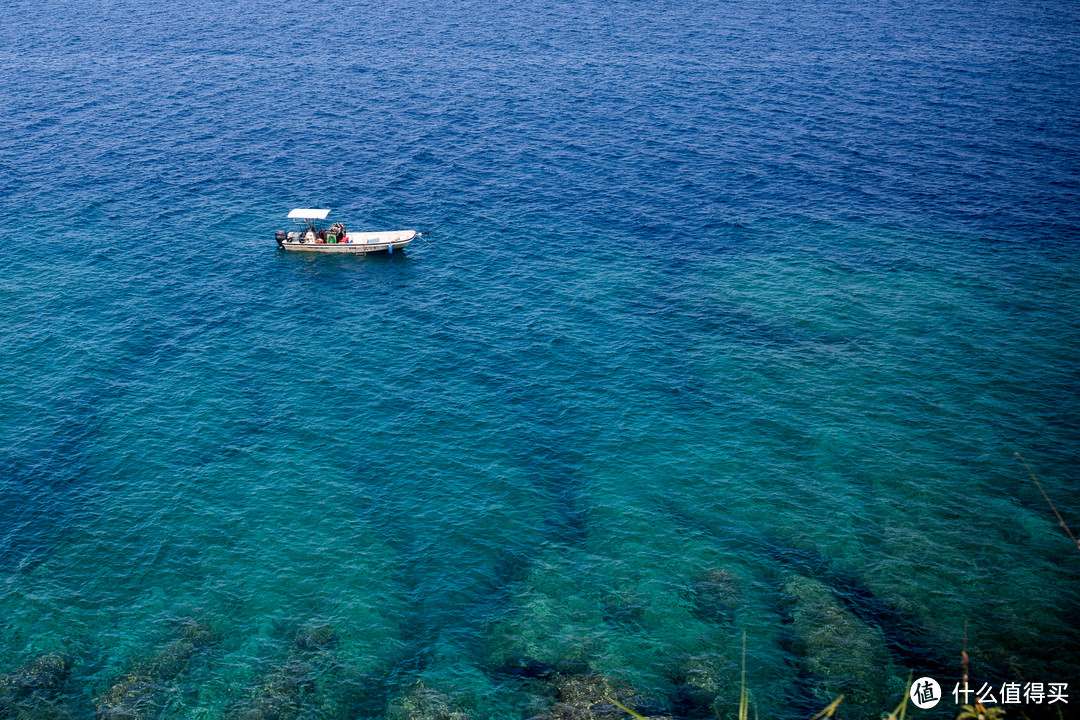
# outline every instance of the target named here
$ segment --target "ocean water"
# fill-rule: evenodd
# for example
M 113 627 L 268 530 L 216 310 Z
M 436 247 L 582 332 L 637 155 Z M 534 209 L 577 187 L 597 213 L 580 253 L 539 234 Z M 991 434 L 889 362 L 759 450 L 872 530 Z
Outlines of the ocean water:
M 745 642 L 746 684 L 761 718 L 806 718 L 844 692 L 839 717 L 878 717 L 902 699 L 910 672 L 937 677 L 947 697 L 928 717 L 956 717 L 951 690 L 967 648 L 973 682 L 1065 682 L 1080 702 L 1080 557 L 1015 453 L 1021 452 L 1075 532 L 1080 415 L 1080 9 L 1072 2 L 654 2 L 188 2 L 12 0 L 0 26 L 0 221 L 0 718 L 566 718 L 575 704 L 615 718 L 610 696 L 652 717 L 735 717 Z M 272 236 L 291 207 L 327 206 L 350 230 L 416 228 L 425 236 L 393 256 L 311 257 L 278 251 Z

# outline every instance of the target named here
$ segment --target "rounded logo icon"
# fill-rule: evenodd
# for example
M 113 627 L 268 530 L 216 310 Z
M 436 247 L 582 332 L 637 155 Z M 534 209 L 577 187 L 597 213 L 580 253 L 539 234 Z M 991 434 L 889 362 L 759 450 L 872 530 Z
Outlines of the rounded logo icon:
M 941 699 L 941 690 L 937 681 L 930 677 L 922 677 L 915 681 L 910 688 L 910 698 L 915 705 L 921 709 L 929 709 L 935 707 Z

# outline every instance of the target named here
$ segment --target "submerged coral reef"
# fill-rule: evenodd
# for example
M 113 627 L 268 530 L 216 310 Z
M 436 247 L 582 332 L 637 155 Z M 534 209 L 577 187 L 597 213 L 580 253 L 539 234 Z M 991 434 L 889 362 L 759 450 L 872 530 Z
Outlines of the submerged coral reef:
M 219 637 L 206 626 L 193 620 L 186 620 L 181 623 L 181 636 L 168 643 L 147 661 L 137 664 L 129 671 L 112 683 L 108 690 L 95 700 L 97 720 L 151 720 L 159 715 L 168 698 L 173 682 L 185 671 L 196 654 L 218 642 Z
M 387 713 L 389 720 L 470 720 L 469 713 L 455 706 L 454 702 L 448 695 L 427 687 L 422 681 L 416 683 L 410 690 L 390 703 Z
M 68 679 L 72 665 L 72 657 L 62 653 L 49 653 L 38 657 L 19 668 L 0 676 L 0 720 L 31 717 L 43 720 L 60 720 L 70 717 L 70 713 L 63 699 L 62 691 Z
M 249 690 L 247 697 L 231 706 L 226 713 L 227 720 L 293 720 L 301 716 L 309 705 L 314 705 L 320 676 L 327 673 L 330 651 L 339 644 L 339 637 L 330 626 L 320 625 L 300 630 L 294 638 L 285 661 L 265 676 L 259 684 Z

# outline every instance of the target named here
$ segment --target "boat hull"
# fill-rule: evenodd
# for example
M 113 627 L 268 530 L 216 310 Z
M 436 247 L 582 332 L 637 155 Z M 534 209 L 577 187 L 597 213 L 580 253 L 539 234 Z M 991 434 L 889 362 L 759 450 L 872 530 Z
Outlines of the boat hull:
M 292 242 L 281 243 L 281 248 L 288 251 L 333 253 L 362 254 L 381 252 L 386 252 L 392 247 L 395 251 L 404 247 L 411 243 L 411 240 L 391 243 L 371 244 L 351 244 L 347 243 L 327 244 L 315 244 Z
M 279 244 L 282 249 L 290 251 L 350 254 L 365 254 L 398 250 L 410 244 L 416 236 L 416 232 L 411 230 L 386 233 L 348 233 L 345 241 L 336 243 L 318 242 L 300 242 L 295 239 L 288 240 Z

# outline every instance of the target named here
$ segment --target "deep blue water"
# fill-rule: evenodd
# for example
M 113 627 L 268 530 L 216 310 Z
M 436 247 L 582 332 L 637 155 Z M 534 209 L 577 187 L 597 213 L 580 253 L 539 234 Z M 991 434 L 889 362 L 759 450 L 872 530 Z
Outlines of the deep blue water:
M 0 29 L 0 263 L 0 717 L 323 718 L 554 718 L 552 705 L 592 681 L 653 717 L 734 717 L 745 633 L 748 685 L 761 717 L 808 717 L 843 692 L 842 717 L 877 717 L 900 702 L 910 669 L 953 685 L 966 641 L 975 680 L 1080 683 L 1080 557 L 1014 453 L 1022 452 L 1073 529 L 1080 526 L 1076 479 L 1080 422 L 1080 8 L 1075 3 L 797 2 L 278 3 L 45 2 L 8 2 Z M 425 237 L 390 257 L 310 257 L 278 251 L 272 236 L 292 207 L 327 207 L 352 230 L 417 228 Z M 71 668 L 56 687 L 27 689 L 28 666 L 62 652 Z M 951 696 L 935 712 L 955 717 Z

